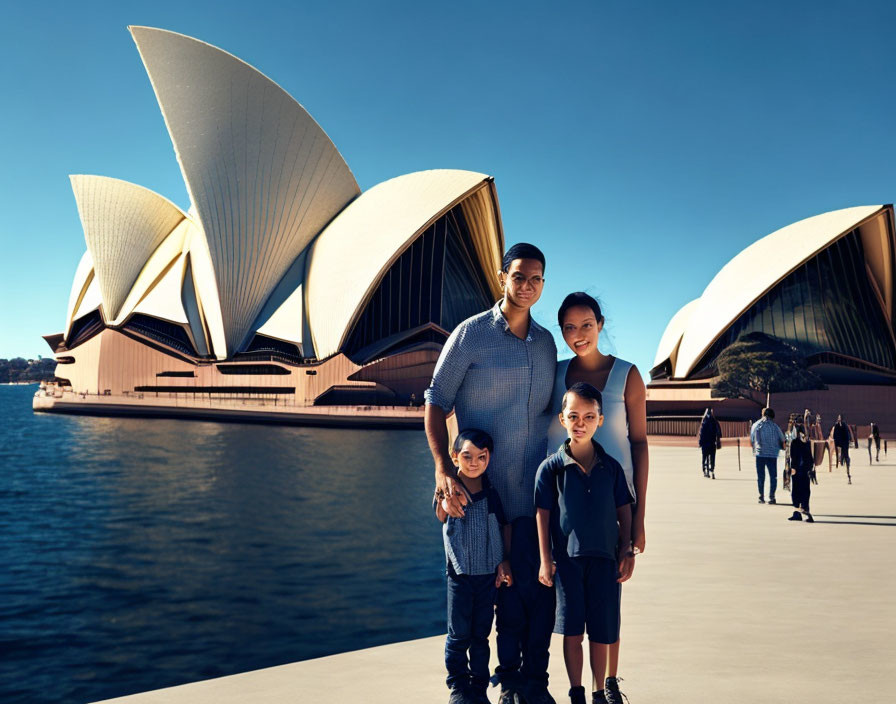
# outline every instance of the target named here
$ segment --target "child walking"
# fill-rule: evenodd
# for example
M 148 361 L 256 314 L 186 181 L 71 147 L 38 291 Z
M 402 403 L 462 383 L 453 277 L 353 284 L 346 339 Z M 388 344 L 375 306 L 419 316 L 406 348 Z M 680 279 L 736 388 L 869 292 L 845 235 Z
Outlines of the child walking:
M 469 496 L 462 519 L 448 516 L 445 496 L 437 492 L 433 503 L 436 515 L 443 524 L 443 540 L 446 557 L 448 635 L 445 648 L 446 682 L 450 690 L 449 704 L 488 704 L 486 692 L 489 682 L 489 636 L 493 621 L 497 587 L 513 584 L 509 560 L 511 535 L 498 494 L 491 486 L 485 474 L 494 447 L 492 438 L 482 430 L 469 429 L 459 432 L 452 449 L 452 458 L 457 469 L 457 477 Z
M 582 684 L 584 635 L 587 629 L 593 683 L 592 703 L 622 704 L 615 668 L 608 672 L 608 646 L 619 640 L 621 583 L 630 578 L 636 562 L 631 539 L 632 498 L 622 467 L 592 437 L 603 421 L 601 393 L 590 384 L 576 383 L 571 386 L 563 397 L 560 421 L 569 436 L 566 443 L 540 465 L 536 478 L 535 502 L 541 561 L 539 579 L 544 585 L 552 586 L 556 573 L 558 605 L 556 630 L 564 635 L 564 658 L 571 687 L 569 693 L 572 704 L 586 704 L 586 693 Z

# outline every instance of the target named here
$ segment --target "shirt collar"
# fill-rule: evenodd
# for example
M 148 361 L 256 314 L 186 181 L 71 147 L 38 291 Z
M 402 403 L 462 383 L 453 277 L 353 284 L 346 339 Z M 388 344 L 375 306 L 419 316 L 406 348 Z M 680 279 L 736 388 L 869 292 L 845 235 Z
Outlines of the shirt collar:
M 570 452 L 570 438 L 566 439 L 559 449 L 563 462 L 565 466 L 574 465 L 579 466 L 577 461 L 572 456 Z M 601 460 L 601 457 L 603 450 L 599 443 L 592 438 L 591 442 L 594 448 L 594 460 L 592 466 L 596 466 Z
M 495 304 L 491 310 L 492 316 L 492 323 L 497 327 L 499 327 L 508 334 L 513 335 L 508 322 L 501 309 L 504 299 L 502 296 Z M 530 311 L 529 314 L 529 330 L 525 341 L 532 341 L 533 337 L 533 331 L 545 331 L 545 329 L 539 324 L 535 320 Z

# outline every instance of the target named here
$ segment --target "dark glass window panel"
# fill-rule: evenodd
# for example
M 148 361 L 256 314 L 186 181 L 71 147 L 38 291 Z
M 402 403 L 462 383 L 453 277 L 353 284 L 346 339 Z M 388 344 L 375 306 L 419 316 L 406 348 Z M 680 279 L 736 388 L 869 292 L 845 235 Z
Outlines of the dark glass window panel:
M 404 251 L 384 275 L 349 335 L 343 350 L 351 357 L 380 340 L 430 324 L 450 331 L 461 321 L 490 307 L 493 303 L 486 278 L 476 258 L 470 233 L 458 206 L 438 220 Z
M 198 356 L 186 331 L 182 326 L 139 313 L 133 315 L 128 321 L 124 329 L 132 331 L 177 351 L 192 356 Z
M 713 375 L 715 361 L 719 354 L 743 332 L 760 331 L 786 340 L 808 356 L 830 353 L 826 358 L 843 360 L 848 357 L 858 360 L 854 365 L 868 364 L 896 371 L 896 355 L 886 320 L 868 279 L 860 235 L 853 231 L 830 246 L 781 281 L 750 308 L 714 343 L 695 368 L 694 379 Z

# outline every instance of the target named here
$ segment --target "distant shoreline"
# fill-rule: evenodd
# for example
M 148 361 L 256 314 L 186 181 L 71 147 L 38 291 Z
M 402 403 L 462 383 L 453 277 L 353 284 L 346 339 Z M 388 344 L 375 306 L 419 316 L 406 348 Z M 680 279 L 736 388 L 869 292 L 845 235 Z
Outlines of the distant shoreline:
M 40 381 L 21 381 L 17 382 L 0 382 L 0 385 L 9 386 L 18 386 L 27 385 L 40 384 Z

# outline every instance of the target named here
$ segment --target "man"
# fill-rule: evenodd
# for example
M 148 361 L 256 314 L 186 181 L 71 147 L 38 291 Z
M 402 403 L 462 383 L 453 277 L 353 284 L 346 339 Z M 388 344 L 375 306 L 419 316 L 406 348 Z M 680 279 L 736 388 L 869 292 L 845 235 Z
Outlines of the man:
M 833 442 L 836 450 L 837 460 L 837 467 L 841 464 L 845 464 L 848 478 L 848 483 L 851 484 L 851 472 L 850 474 L 851 460 L 849 454 L 850 445 L 854 440 L 852 431 L 841 415 L 837 415 L 837 421 L 830 431 L 830 438 Z
M 501 704 L 512 704 L 516 693 L 524 693 L 529 704 L 553 702 L 546 690 L 548 651 L 555 610 L 554 592 L 537 582 L 538 557 L 534 500 L 535 472 L 546 454 L 547 412 L 553 385 L 557 354 L 552 334 L 532 319 L 529 311 L 543 293 L 545 256 L 531 244 L 519 243 L 508 250 L 497 273 L 504 297 L 491 309 L 462 322 L 450 335 L 437 362 L 432 383 L 425 393 L 425 429 L 435 465 L 436 495 L 447 497 L 448 515 L 461 518 L 468 498 L 456 479 L 448 445 L 447 416 L 453 409 L 459 430 L 476 427 L 492 436 L 495 446 L 489 469 L 490 482 L 497 491 L 513 531 L 510 555 L 515 584 L 499 589 L 497 613 L 498 676 L 502 684 Z
M 751 426 L 750 440 L 756 460 L 756 464 L 759 494 L 758 502 L 761 504 L 765 503 L 764 494 L 764 485 L 765 471 L 767 467 L 770 476 L 769 491 L 769 504 L 776 504 L 775 495 L 777 485 L 776 466 L 779 451 L 784 448 L 785 440 L 783 433 L 774 421 L 775 414 L 772 408 L 764 408 L 763 417 Z

